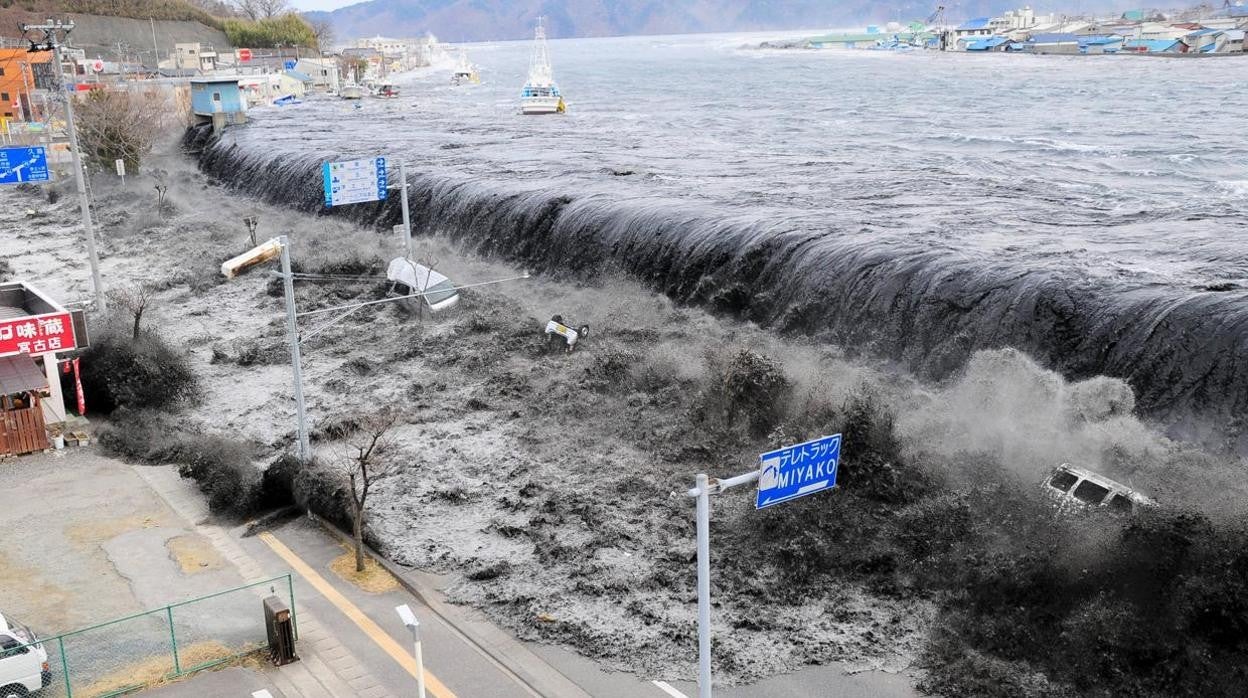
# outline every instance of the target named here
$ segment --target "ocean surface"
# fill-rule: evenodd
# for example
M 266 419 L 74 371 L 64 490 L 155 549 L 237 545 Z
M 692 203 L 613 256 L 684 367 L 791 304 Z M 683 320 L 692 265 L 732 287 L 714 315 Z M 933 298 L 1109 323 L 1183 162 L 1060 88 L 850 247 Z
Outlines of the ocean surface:
M 210 143 L 194 136 L 204 169 L 251 191 L 307 209 L 321 206 L 320 161 L 384 155 L 407 162 L 417 229 L 450 234 L 476 250 L 527 263 L 550 273 L 593 275 L 607 266 L 623 270 L 681 301 L 902 362 L 937 379 L 954 371 L 978 348 L 1015 345 L 1075 379 L 1104 373 L 1128 379 L 1142 408 L 1175 423 L 1194 413 L 1228 415 L 1248 407 L 1248 138 L 1248 58 L 1174 59 L 751 49 L 775 34 L 556 40 L 549 43 L 556 77 L 570 108 L 566 116 L 521 116 L 517 108 L 531 46 L 524 42 L 469 45 L 483 84 L 452 87 L 449 64 L 397 77 L 403 95 L 393 100 L 325 101 L 252 109 L 249 123 Z M 398 202 L 356 206 L 348 215 L 384 226 L 397 221 Z

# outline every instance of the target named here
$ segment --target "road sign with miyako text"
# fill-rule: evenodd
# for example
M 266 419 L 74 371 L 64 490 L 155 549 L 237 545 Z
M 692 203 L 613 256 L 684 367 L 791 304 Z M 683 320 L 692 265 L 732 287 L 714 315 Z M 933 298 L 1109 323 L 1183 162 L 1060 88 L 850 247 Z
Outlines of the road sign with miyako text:
M 53 352 L 68 351 L 76 347 L 72 316 L 69 312 L 54 313 L 4 320 L 0 320 L 0 356 L 19 354 L 38 355 Z
M 834 487 L 836 483 L 842 437 L 840 433 L 761 454 L 756 508 L 763 508 Z
M 388 186 L 387 163 L 385 156 L 365 159 L 339 162 L 324 162 L 322 168 L 325 207 L 341 205 L 385 200 Z

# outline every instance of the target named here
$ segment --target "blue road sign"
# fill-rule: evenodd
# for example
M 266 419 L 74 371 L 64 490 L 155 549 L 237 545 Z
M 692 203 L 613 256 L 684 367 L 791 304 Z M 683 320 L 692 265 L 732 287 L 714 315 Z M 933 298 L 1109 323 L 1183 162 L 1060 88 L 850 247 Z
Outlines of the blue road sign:
M 348 204 L 386 200 L 388 187 L 387 162 L 385 157 L 339 162 L 324 162 L 322 169 L 325 206 L 329 207 Z
M 295 60 L 284 60 L 284 68 L 287 70 L 294 70 L 297 64 Z
M 52 180 L 48 166 L 46 150 L 42 145 L 32 147 L 12 147 L 0 148 L 0 184 L 12 184 L 34 182 L 46 182 Z
M 761 454 L 756 508 L 762 508 L 834 487 L 836 483 L 842 437 L 840 433 Z

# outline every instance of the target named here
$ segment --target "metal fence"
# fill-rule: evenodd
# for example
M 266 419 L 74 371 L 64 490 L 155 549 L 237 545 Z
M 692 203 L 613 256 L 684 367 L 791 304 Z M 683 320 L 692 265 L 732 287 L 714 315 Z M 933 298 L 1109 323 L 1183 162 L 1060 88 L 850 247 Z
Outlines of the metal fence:
M 42 698 L 103 698 L 122 695 L 229 661 L 268 647 L 262 599 L 274 594 L 290 607 L 292 624 L 298 637 L 292 576 L 287 574 L 162 607 L 55 636 L 40 638 L 28 645 L 0 651 L 0 674 L 7 683 L 27 665 L 42 673 L 43 690 L 36 694 Z M 39 661 L 46 653 L 46 662 Z

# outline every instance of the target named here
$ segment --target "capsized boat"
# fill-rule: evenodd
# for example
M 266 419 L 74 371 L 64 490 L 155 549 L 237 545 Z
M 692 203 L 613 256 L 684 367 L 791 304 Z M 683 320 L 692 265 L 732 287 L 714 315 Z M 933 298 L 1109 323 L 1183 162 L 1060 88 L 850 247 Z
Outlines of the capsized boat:
M 547 47 L 545 29 L 540 17 L 535 32 L 535 39 L 528 79 L 522 91 L 521 110 L 522 114 L 542 114 L 565 113 L 566 105 L 555 81 Z

